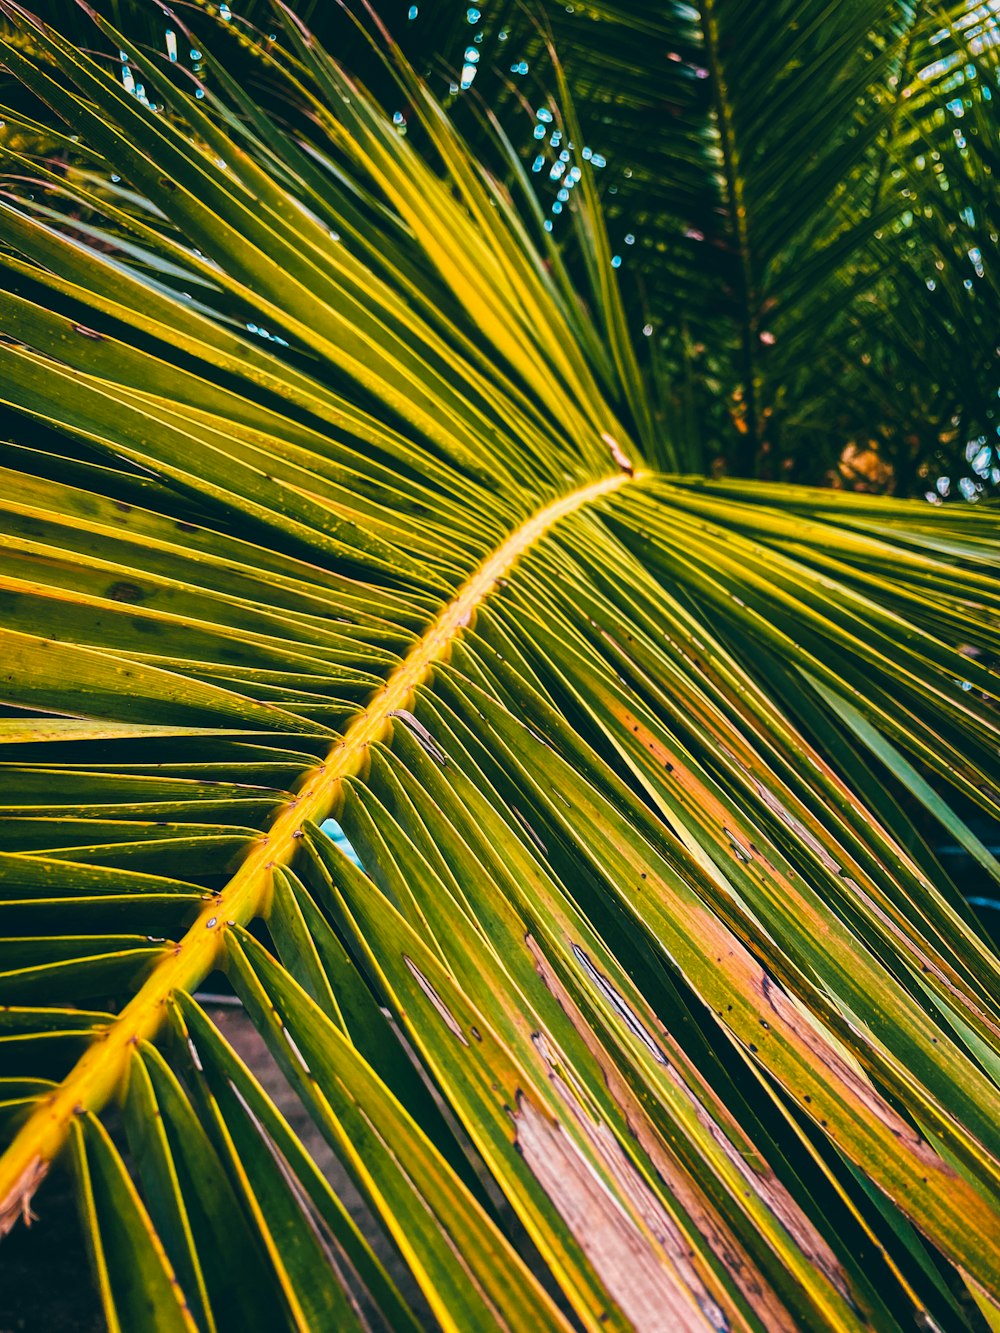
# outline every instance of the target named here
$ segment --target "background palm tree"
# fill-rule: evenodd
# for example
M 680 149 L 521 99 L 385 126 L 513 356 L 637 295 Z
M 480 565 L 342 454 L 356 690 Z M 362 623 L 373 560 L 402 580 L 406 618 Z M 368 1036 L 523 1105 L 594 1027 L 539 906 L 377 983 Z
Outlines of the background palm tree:
M 996 512 L 767 484 L 739 473 L 818 474 L 866 427 L 908 486 L 952 430 L 987 428 L 989 248 L 964 256 L 965 228 L 990 228 L 990 48 L 964 11 L 920 16 L 872 5 L 683 8 L 641 28 L 609 5 L 547 15 L 570 75 L 546 63 L 549 35 L 518 13 L 452 16 L 466 46 L 451 117 L 372 13 L 357 30 L 325 15 L 335 60 L 299 16 L 279 7 L 262 33 L 224 6 L 177 14 L 127 6 L 50 25 L 1 0 L 12 92 L 4 120 L 2 394 L 17 422 L 1 452 L 5 943 L 0 954 L 4 1225 L 29 1217 L 50 1164 L 68 1142 L 105 1315 L 111 1327 L 818 1328 L 995 1325 L 1000 1301 L 997 957 L 924 836 L 940 824 L 994 880 L 997 863 L 945 797 L 996 816 Z M 357 1194 L 297 1132 L 197 996 L 220 967 Z M 948 153 L 948 201 L 911 206 L 923 155 Z M 932 351 L 906 311 L 934 309 L 969 339 Z M 643 147 L 636 128 L 660 97 L 678 109 L 674 133 Z M 961 63 L 963 145 L 937 114 Z M 428 8 L 399 22 L 423 71 L 417 28 Z M 882 412 L 905 366 L 913 398 Z M 697 475 L 718 455 L 732 476 L 712 483 Z M 546 95 L 519 96 L 538 61 Z M 491 77 L 487 41 L 514 54 Z
M 997 420 L 996 117 L 992 98 L 997 85 L 996 17 L 990 5 L 836 4 L 670 4 L 642 9 L 606 3 L 468 7 L 432 0 L 391 25 L 493 170 L 506 174 L 489 137 L 479 134 L 483 106 L 502 123 L 573 266 L 572 166 L 593 161 L 630 322 L 659 399 L 658 407 L 682 466 L 818 481 L 837 465 L 846 446 L 881 459 L 868 482 L 921 494 L 940 472 L 965 471 L 969 489 L 991 478 Z M 567 149 L 555 52 L 564 64 L 589 140 Z M 330 33 L 341 50 L 351 38 L 338 27 Z
M 996 131 L 991 92 L 996 86 L 995 20 L 989 7 L 784 4 L 765 6 L 666 6 L 653 31 L 643 31 L 622 11 L 551 6 L 557 49 L 565 52 L 608 165 L 600 174 L 615 244 L 639 323 L 654 331 L 675 435 L 684 421 L 691 466 L 720 459 L 727 470 L 819 480 L 849 442 L 877 445 L 898 489 L 921 492 L 920 477 L 979 437 L 996 442 Z

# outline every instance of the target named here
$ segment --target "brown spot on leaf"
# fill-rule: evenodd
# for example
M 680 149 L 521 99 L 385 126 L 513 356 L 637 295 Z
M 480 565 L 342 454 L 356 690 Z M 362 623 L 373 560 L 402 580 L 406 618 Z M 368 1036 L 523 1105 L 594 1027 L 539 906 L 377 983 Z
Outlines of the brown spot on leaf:
M 145 600 L 146 594 L 143 589 L 134 583 L 126 581 L 119 581 L 112 584 L 107 590 L 106 595 L 113 600 L 128 603 L 139 603 Z
M 18 1220 L 23 1220 L 28 1227 L 36 1217 L 31 1208 L 31 1203 L 35 1193 L 48 1172 L 48 1163 L 38 1156 L 32 1159 L 8 1194 L 0 1203 L 0 1238 L 8 1234 L 12 1229 Z
M 439 1014 L 448 1028 L 458 1039 L 463 1045 L 468 1046 L 469 1042 L 456 1019 L 431 983 L 423 974 L 409 956 L 404 955 L 404 961 L 420 988 Z
M 649 1238 L 607 1190 L 572 1137 L 519 1092 L 514 1115 L 517 1149 L 586 1255 L 611 1298 L 634 1327 L 648 1333 L 720 1333 L 730 1327 L 727 1318 L 700 1279 L 689 1258 L 689 1247 L 676 1225 L 625 1156 L 606 1126 L 584 1125 L 606 1165 L 627 1193 L 656 1240 Z
M 630 476 L 634 475 L 634 466 L 631 461 L 625 454 L 616 439 L 604 431 L 601 438 L 609 447 L 612 457 L 621 470 Z
M 447 763 L 447 756 L 436 743 L 428 730 L 408 709 L 392 709 L 387 716 L 400 719 L 413 734 L 423 749 L 439 764 L 443 766 Z

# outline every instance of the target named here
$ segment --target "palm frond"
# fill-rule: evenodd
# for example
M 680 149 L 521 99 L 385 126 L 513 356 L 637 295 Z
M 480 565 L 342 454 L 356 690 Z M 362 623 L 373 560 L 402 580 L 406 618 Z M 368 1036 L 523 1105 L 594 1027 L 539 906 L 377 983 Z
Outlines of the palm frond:
M 914 805 L 997 866 L 948 804 L 948 791 L 997 814 L 996 514 L 746 482 L 711 483 L 673 471 L 683 454 L 654 430 L 606 247 L 597 188 L 580 187 L 590 309 L 563 264 L 394 49 L 412 134 L 293 17 L 247 57 L 282 97 L 258 102 L 200 36 L 197 77 L 145 54 L 100 16 L 86 50 L 9 0 L 0 3 L 23 40 L 5 42 L 3 60 L 71 145 L 38 161 L 22 147 L 6 149 L 2 396 L 20 423 L 1 460 L 4 818 L 0 1039 L 7 1149 L 0 1166 L 4 1227 L 29 1214 L 51 1162 L 70 1143 L 97 1281 L 110 1327 L 476 1328 L 891 1329 L 913 1318 L 959 1328 L 1000 1309 L 997 960 L 961 894 L 914 831 Z M 195 994 L 220 968 L 365 1207 L 354 1210 Z M 844 6 L 843 54 L 870 27 L 866 6 Z M 220 14 L 215 42 L 248 42 Z

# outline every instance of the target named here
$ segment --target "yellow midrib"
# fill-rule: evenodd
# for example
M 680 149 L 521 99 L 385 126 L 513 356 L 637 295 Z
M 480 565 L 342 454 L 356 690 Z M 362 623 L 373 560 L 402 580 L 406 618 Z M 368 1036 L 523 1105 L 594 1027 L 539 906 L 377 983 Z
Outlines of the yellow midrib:
M 109 1026 L 97 1034 L 85 1053 L 59 1086 L 38 1104 L 0 1161 L 0 1235 L 13 1224 L 68 1135 L 74 1116 L 85 1110 L 99 1111 L 114 1095 L 122 1081 L 133 1050 L 141 1040 L 153 1038 L 161 1025 L 169 996 L 176 990 L 194 990 L 216 965 L 223 947 L 223 933 L 230 924 L 246 924 L 266 909 L 273 867 L 290 863 L 305 820 L 320 822 L 336 810 L 341 780 L 363 772 L 368 746 L 388 736 L 393 713 L 409 706 L 416 691 L 471 620 L 478 606 L 527 549 L 563 518 L 620 488 L 634 478 L 624 471 L 586 485 L 537 511 L 484 561 L 397 666 L 364 710 L 354 717 L 323 763 L 306 774 L 297 793 L 281 808 L 265 835 L 252 844 L 247 856 L 224 889 L 205 904 L 196 921 L 176 945 L 160 959 L 142 987 Z

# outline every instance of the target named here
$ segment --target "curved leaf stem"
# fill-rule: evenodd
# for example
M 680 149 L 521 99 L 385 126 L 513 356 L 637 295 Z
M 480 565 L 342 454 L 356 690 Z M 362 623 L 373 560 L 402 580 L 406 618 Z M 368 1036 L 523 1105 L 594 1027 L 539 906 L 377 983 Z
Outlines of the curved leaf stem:
M 268 910 L 273 869 L 290 864 L 305 821 L 321 822 L 338 809 L 342 779 L 364 773 L 369 746 L 388 737 L 394 715 L 410 706 L 414 694 L 473 618 L 475 611 L 524 553 L 564 518 L 608 495 L 635 478 L 623 470 L 567 493 L 534 513 L 481 564 L 389 675 L 384 685 L 355 717 L 320 765 L 306 773 L 296 794 L 280 809 L 266 833 L 256 840 L 226 887 L 208 900 L 187 932 L 159 961 L 149 977 L 112 1023 L 101 1031 L 65 1079 L 33 1111 L 0 1161 L 0 1217 L 12 1225 L 18 1216 L 27 1215 L 30 1199 L 79 1115 L 101 1109 L 113 1096 L 126 1075 L 133 1049 L 155 1035 L 166 1015 L 169 997 L 177 990 L 193 991 L 218 964 L 224 949 L 225 930 L 234 925 L 245 925 Z

